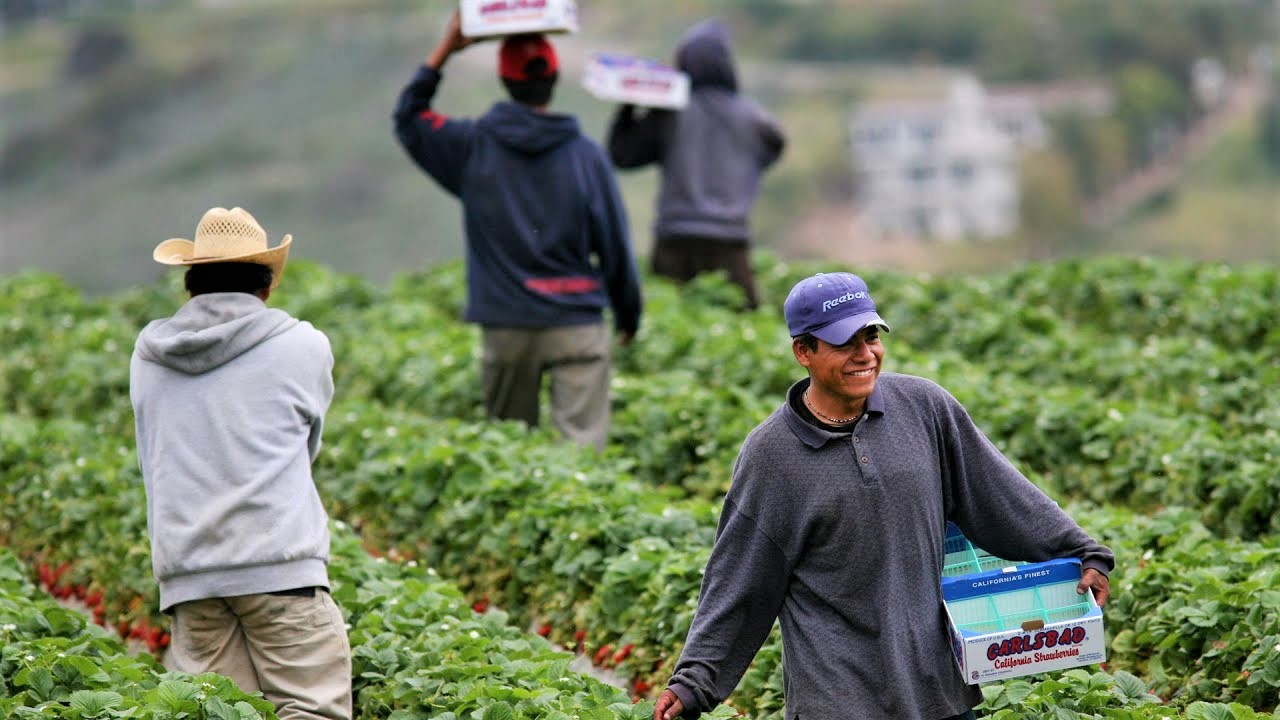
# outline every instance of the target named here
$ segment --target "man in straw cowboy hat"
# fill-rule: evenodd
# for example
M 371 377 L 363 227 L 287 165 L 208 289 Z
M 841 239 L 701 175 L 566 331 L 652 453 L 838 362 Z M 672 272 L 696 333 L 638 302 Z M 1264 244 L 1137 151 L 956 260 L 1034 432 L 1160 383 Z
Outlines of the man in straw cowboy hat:
M 246 210 L 215 207 L 204 213 L 193 240 L 173 239 L 161 243 L 152 254 L 157 263 L 187 267 L 184 284 L 191 297 L 174 316 L 149 323 L 139 334 L 131 361 L 130 390 L 135 415 L 137 449 L 148 501 L 148 526 L 161 609 L 174 617 L 169 659 L 176 669 L 193 673 L 212 671 L 232 678 L 244 691 L 262 691 L 282 718 L 351 718 L 351 652 L 342 614 L 328 593 L 329 520 L 312 481 L 311 464 L 320 449 L 323 419 L 333 396 L 333 357 L 327 337 L 311 325 L 265 303 L 283 272 L 291 241 L 289 234 L 275 247 L 268 247 L 267 233 Z
M 467 300 L 464 318 L 482 326 L 484 404 L 489 417 L 538 423 L 541 378 L 550 374 L 552 421 L 564 435 L 580 444 L 604 447 L 608 433 L 610 344 L 602 313 L 611 306 L 614 327 L 623 345 L 638 331 L 642 302 L 625 212 L 611 166 L 602 149 L 582 133 L 575 117 L 546 111 L 559 73 L 555 48 L 540 34 L 505 37 L 499 49 L 499 75 L 513 101 L 499 102 L 477 119 L 454 119 L 431 109 L 445 60 L 473 42 L 462 34 L 456 12 L 440 42 L 402 92 L 394 113 L 395 134 L 409 156 L 446 191 L 462 200 L 466 239 Z

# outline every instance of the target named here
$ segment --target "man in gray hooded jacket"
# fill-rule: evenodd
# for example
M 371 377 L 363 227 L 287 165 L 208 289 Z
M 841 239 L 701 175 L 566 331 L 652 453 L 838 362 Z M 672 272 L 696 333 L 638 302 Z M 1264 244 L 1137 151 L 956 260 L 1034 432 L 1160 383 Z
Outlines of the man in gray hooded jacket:
M 161 609 L 173 616 L 169 661 L 173 668 L 195 674 L 210 671 L 230 677 L 245 692 L 262 691 L 282 718 L 351 718 L 351 655 L 342 613 L 328 594 L 329 520 L 311 476 L 311 463 L 319 452 L 323 419 L 333 396 L 333 358 L 327 337 L 311 325 L 265 304 L 283 269 L 292 237 L 269 249 L 265 232 L 246 210 L 213 208 L 203 216 L 193 240 L 173 239 L 160 244 L 152 255 L 160 264 L 188 266 L 184 282 L 191 297 L 173 317 L 152 321 L 140 332 L 130 364 L 130 392 L 135 415 L 137 449 L 146 491 L 148 526 Z
M 779 122 L 755 101 L 740 94 L 727 27 L 715 18 L 691 27 L 677 45 L 676 66 L 690 76 L 690 103 L 681 111 L 653 110 L 639 116 L 632 105 L 621 106 L 610 128 L 608 143 L 611 160 L 618 168 L 636 168 L 655 163 L 662 167 L 651 260 L 654 273 L 683 283 L 704 272 L 723 270 L 744 292 L 748 309 L 756 307 L 759 301 L 749 257 L 749 216 L 756 199 L 762 173 L 781 157 L 786 138 Z

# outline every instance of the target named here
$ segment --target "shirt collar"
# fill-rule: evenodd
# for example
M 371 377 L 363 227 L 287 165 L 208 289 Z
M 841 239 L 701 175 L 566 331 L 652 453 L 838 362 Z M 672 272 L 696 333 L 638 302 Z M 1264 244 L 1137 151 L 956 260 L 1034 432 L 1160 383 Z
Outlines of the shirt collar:
M 836 438 L 845 437 L 848 433 L 832 433 L 805 421 L 794 408 L 793 403 L 801 401 L 800 395 L 810 386 L 810 378 L 804 378 L 792 385 L 787 394 L 787 400 L 783 409 L 784 418 L 788 426 L 798 438 L 807 445 L 816 449 Z M 884 397 L 878 383 L 867 400 L 865 410 L 867 415 L 882 416 L 885 411 Z

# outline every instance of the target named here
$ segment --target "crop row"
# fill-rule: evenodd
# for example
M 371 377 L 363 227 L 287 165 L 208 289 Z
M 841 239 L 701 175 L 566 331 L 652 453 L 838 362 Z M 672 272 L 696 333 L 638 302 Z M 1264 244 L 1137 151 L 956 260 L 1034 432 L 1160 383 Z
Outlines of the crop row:
M 443 270 L 400 279 L 387 297 L 361 283 L 300 265 L 297 293 L 282 297 L 287 307 L 330 331 L 339 360 L 339 392 L 317 472 L 324 497 L 380 546 L 433 564 L 462 583 L 475 600 L 486 596 L 566 644 L 578 644 L 646 683 L 662 678 L 686 630 L 714 522 L 714 504 L 686 497 L 722 491 L 737 441 L 772 405 L 796 372 L 775 318 L 764 312 L 738 317 L 727 311 L 714 281 L 693 286 L 683 297 L 658 283 L 649 298 L 651 322 L 664 330 L 619 359 L 613 444 L 604 458 L 553 446 L 548 435 L 510 426 L 445 421 L 433 416 L 476 417 L 473 332 L 452 318 L 460 287 L 457 274 Z M 1078 270 L 1069 266 L 976 284 L 959 281 L 904 282 L 878 299 L 907 309 L 891 340 L 900 369 L 936 376 L 966 401 L 1001 446 L 1064 496 L 1085 495 L 1149 506 L 1161 490 L 1190 505 L 1215 492 L 1222 497 L 1200 513 L 1219 534 L 1253 536 L 1273 522 L 1276 501 L 1264 469 L 1273 434 L 1274 386 L 1253 388 L 1238 368 L 1229 371 L 1232 392 L 1204 401 L 1189 363 L 1167 361 L 1155 379 L 1141 377 L 1153 351 L 1201 341 L 1172 292 L 1123 289 L 1116 274 L 1114 294 L 1173 308 L 1167 336 L 1135 337 L 1054 306 L 985 312 L 966 337 L 959 319 L 948 329 L 945 308 L 955 298 L 1031 291 L 1037 279 L 1052 287 Z M 1085 525 L 1123 551 L 1116 579 L 1143 601 L 1126 609 L 1119 595 L 1107 621 L 1116 638 L 1112 664 L 1139 672 L 1166 698 L 1246 699 L 1257 708 L 1275 702 L 1274 657 L 1264 652 L 1278 617 L 1273 602 L 1250 612 L 1250 594 L 1229 592 L 1242 583 L 1264 598 L 1276 583 L 1264 572 L 1269 545 L 1208 537 L 1185 511 L 1160 531 L 1131 537 L 1136 519 L 1092 510 L 1076 513 Z M 31 418 L 79 416 L 93 425 L 68 439 L 57 421 L 27 430 L 37 445 L 65 443 L 79 451 L 68 458 L 34 459 L 27 472 L 57 469 L 69 484 L 112 463 L 131 463 L 131 420 L 125 395 L 128 345 L 143 319 L 172 311 L 172 294 L 152 289 L 89 302 L 50 278 L 14 280 L 0 296 L 0 307 L 22 308 L 1 327 L 0 386 L 18 411 Z M 1064 365 L 1046 360 L 1077 336 L 1087 349 L 1108 332 L 1116 333 L 1117 359 L 1091 349 L 1069 371 L 1083 375 L 1096 360 L 1098 374 L 1122 379 L 1129 403 L 1084 394 L 1079 376 L 1053 382 L 1030 369 Z M 778 707 L 777 638 L 762 653 L 735 701 L 764 718 Z M 1204 424 L 1192 445 L 1176 410 L 1195 399 L 1230 407 Z M 1225 368 L 1257 358 L 1263 378 L 1272 371 L 1246 332 L 1238 352 L 1210 342 Z M 1002 347 L 1027 349 L 1007 358 L 1011 372 L 977 371 L 984 349 Z M 928 351 L 915 351 L 910 327 L 936 323 Z M 103 501 L 59 489 L 90 519 Z M 97 558 L 90 543 L 74 544 L 77 530 L 48 522 L 84 553 L 71 557 Z M 141 562 L 122 586 L 146 588 L 146 562 Z M 761 277 L 777 287 L 789 282 L 788 274 L 773 266 Z M 1094 301 L 1114 311 L 1115 299 L 1102 292 Z M 1190 277 L 1216 278 L 1216 270 L 1193 268 Z M 129 518 L 128 500 L 107 511 Z M 1125 566 L 1150 551 L 1145 567 Z M 929 314 L 927 297 L 942 298 Z M 1136 367 L 1128 377 L 1113 367 Z
M 122 641 L 86 619 L 82 613 L 62 607 L 29 580 L 26 567 L 9 551 L 0 547 L 0 666 L 0 714 L 7 718 L 132 716 L 142 718 L 177 717 L 186 712 L 190 717 L 255 718 L 276 718 L 270 702 L 241 693 L 229 679 L 211 674 L 193 676 L 164 670 L 150 654 L 130 655 Z
M 414 563 L 394 563 L 372 558 L 354 533 L 342 523 L 333 523 L 331 574 L 333 593 L 349 623 L 358 718 L 470 717 L 495 718 L 593 718 L 615 720 L 651 717 L 652 704 L 634 703 L 628 693 L 568 669 L 573 655 L 553 648 L 545 638 L 513 628 L 504 613 L 491 609 L 481 614 L 457 587 L 440 579 L 434 570 Z M 63 423 L 47 436 L 32 427 L 33 421 L 2 416 L 4 461 L 17 469 L 3 479 L 14 495 L 0 526 L 0 542 L 45 567 L 58 568 L 41 582 L 57 594 L 76 586 L 99 598 L 100 625 L 165 628 L 168 619 L 156 613 L 156 588 L 150 573 L 143 514 L 120 511 L 142 504 L 140 481 L 110 446 L 95 441 L 92 429 Z M 1 673 L 13 708 L 32 708 L 30 717 L 40 717 L 44 703 L 52 716 L 63 717 L 75 691 L 132 692 L 136 695 L 172 678 L 147 655 L 126 659 L 122 643 L 77 612 L 62 609 L 25 586 L 19 589 L 20 603 L 0 594 L 0 613 L 16 612 L 18 620 L 0 620 L 0 636 L 9 631 Z M 12 582 L 21 574 L 12 563 L 0 564 L 0 581 Z M 34 440 L 45 451 L 21 457 L 14 447 Z M 26 473 L 30 461 L 50 462 L 50 472 Z M 218 696 L 229 702 L 243 697 L 219 684 Z M 106 678 L 91 670 L 86 662 L 110 666 Z M 714 717 L 733 716 L 727 707 Z M 54 459 L 69 452 L 86 454 Z
M 696 502 L 674 503 L 618 470 L 547 447 L 510 429 L 423 420 L 371 410 L 337 419 L 320 481 L 325 492 L 380 540 L 407 555 L 424 557 L 451 577 L 466 578 L 468 591 L 489 594 L 523 620 L 550 624 L 560 639 L 583 630 L 592 644 L 635 644 L 634 661 L 623 668 L 640 674 L 656 659 L 660 682 L 687 631 L 710 542 L 707 506 Z M 1280 675 L 1250 676 L 1261 667 L 1280 669 L 1280 654 L 1254 651 L 1277 644 L 1269 638 L 1280 632 L 1279 578 L 1275 540 L 1262 543 L 1212 537 L 1190 512 L 1167 510 L 1150 520 L 1126 511 L 1106 511 L 1082 506 L 1072 509 L 1079 521 L 1116 549 L 1123 563 L 1114 576 L 1119 595 L 1107 614 L 1110 630 L 1124 641 L 1110 664 L 1155 679 L 1162 695 L 1187 699 L 1249 698 L 1258 708 L 1275 705 Z M 752 698 L 776 684 L 776 676 L 744 680 L 739 694 Z M 1202 607 L 1213 614 L 1186 622 L 1187 607 Z
M 896 327 L 889 337 L 888 368 L 935 377 L 965 403 L 994 441 L 1038 482 L 1060 494 L 1145 510 L 1170 503 L 1201 507 L 1201 520 L 1221 536 L 1264 537 L 1280 530 L 1280 482 L 1271 471 L 1280 442 L 1280 363 L 1270 316 L 1280 271 L 1228 271 L 1216 265 L 1101 262 L 1041 266 L 987 278 L 916 279 L 885 274 L 874 276 L 882 307 Z M 772 408 L 798 373 L 774 306 L 740 316 L 717 294 L 726 289 L 713 278 L 681 293 L 658 281 L 647 284 L 647 328 L 639 343 L 618 352 L 610 453 L 626 459 L 636 478 L 712 500 L 724 491 L 740 439 Z M 279 302 L 324 329 L 334 341 L 338 395 L 428 416 L 480 420 L 475 329 L 456 320 L 463 286 L 457 265 L 399 278 L 388 291 L 299 262 Z M 176 293 L 164 285 L 88 301 L 51 276 L 19 275 L 0 284 L 0 345 L 7 349 L 0 371 L 0 389 L 22 413 L 77 418 L 114 408 L 106 420 L 127 426 L 127 356 L 137 330 L 148 319 L 173 312 Z M 803 270 L 765 261 L 761 281 L 775 297 Z
M 519 626 L 534 626 L 551 638 L 582 649 L 646 686 L 663 680 L 687 630 L 709 542 L 714 506 L 696 502 L 674 503 L 583 452 L 579 456 L 515 425 L 462 423 L 376 415 L 335 412 L 319 479 L 336 512 L 360 525 L 368 540 L 402 558 L 416 558 L 461 581 L 475 603 L 484 599 L 510 610 Z M 1113 636 L 1111 666 L 1148 677 L 1155 691 L 1180 701 L 1243 699 L 1259 709 L 1275 703 L 1280 677 L 1280 632 L 1275 547 L 1213 538 L 1186 512 L 1168 511 L 1149 520 L 1121 511 L 1072 511 L 1114 546 L 1121 557 L 1145 559 L 1116 573 L 1117 596 L 1108 609 L 1108 626 Z M 131 454 L 114 439 L 75 423 L 9 418 L 0 423 L 12 497 L 0 527 L 6 542 L 35 553 L 50 568 L 73 561 L 65 580 L 101 592 L 111 622 L 159 626 L 148 565 L 140 481 Z M 758 717 L 769 717 L 780 705 L 777 637 L 762 652 L 733 702 Z

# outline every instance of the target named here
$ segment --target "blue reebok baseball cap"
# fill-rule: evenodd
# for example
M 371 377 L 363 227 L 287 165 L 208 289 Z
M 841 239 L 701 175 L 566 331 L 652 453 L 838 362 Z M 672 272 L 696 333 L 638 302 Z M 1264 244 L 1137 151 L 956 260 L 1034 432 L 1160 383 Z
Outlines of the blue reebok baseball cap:
M 791 290 L 784 304 L 784 315 L 792 338 L 808 333 L 830 344 L 837 345 L 845 343 L 856 333 L 869 325 L 878 325 L 888 332 L 889 326 L 879 315 L 865 281 L 852 273 L 819 273 L 801 280 Z

